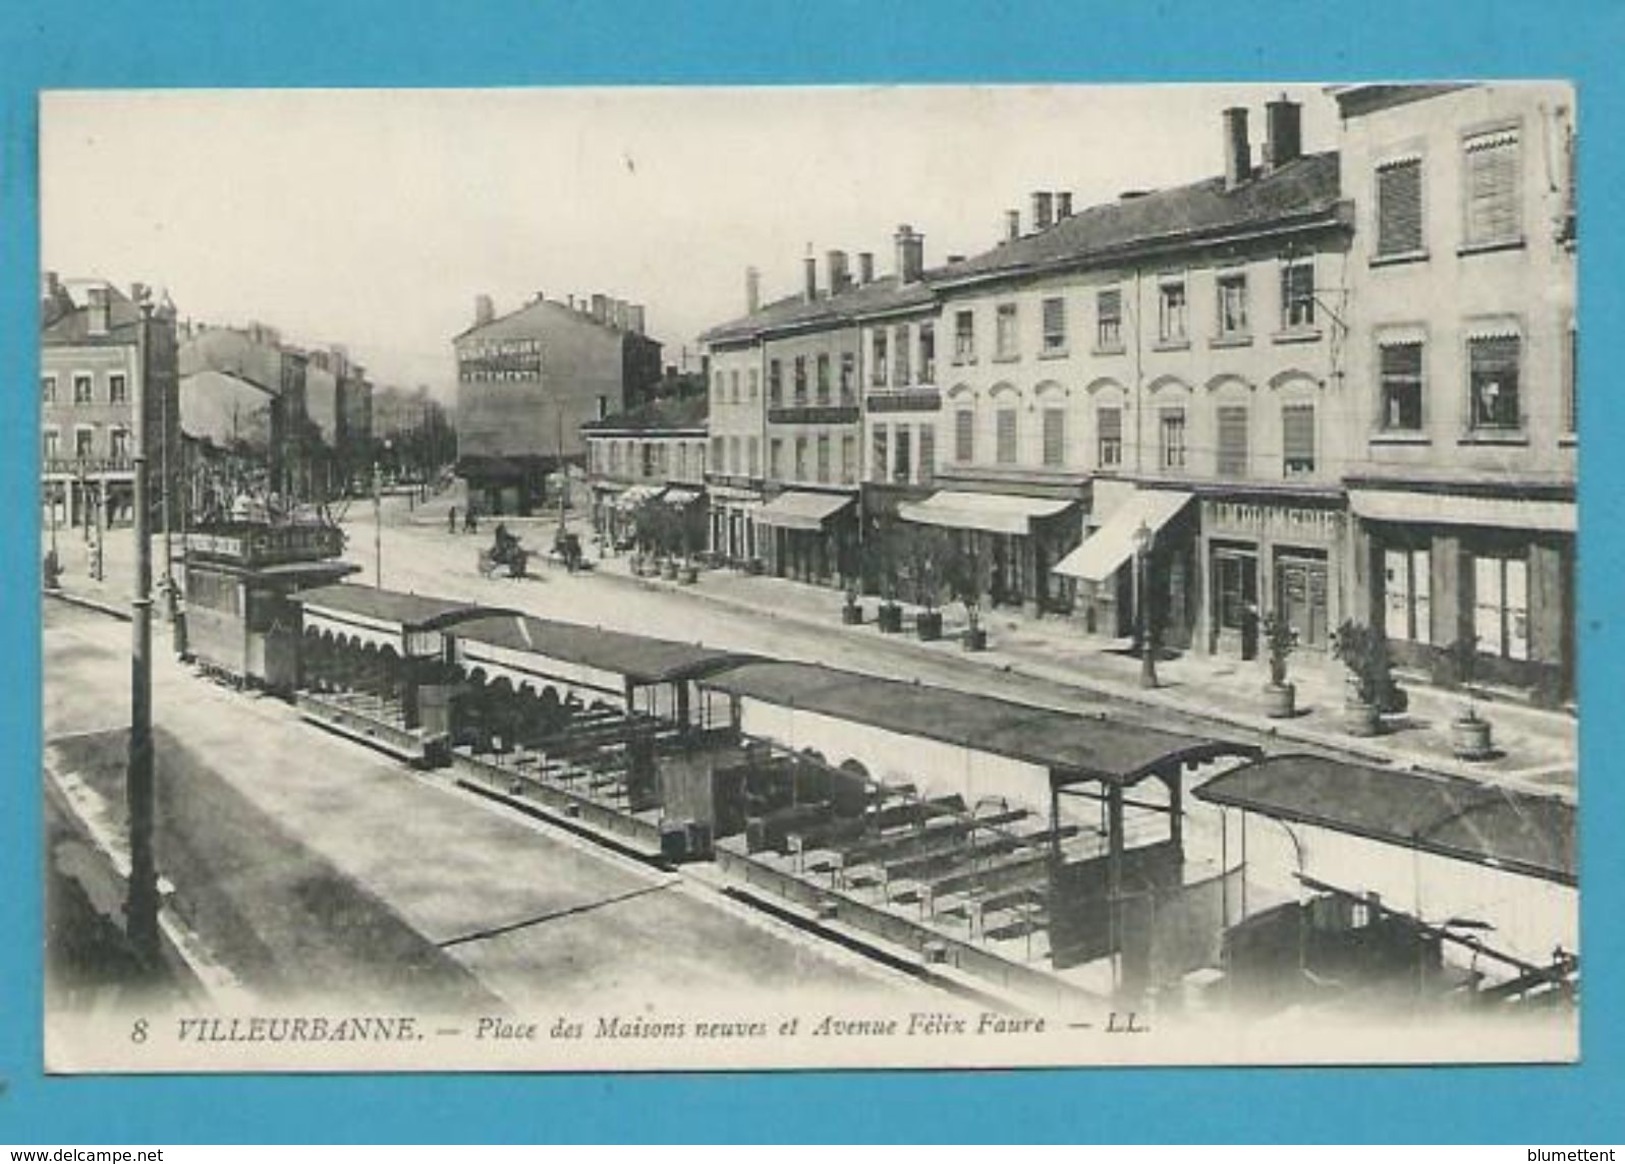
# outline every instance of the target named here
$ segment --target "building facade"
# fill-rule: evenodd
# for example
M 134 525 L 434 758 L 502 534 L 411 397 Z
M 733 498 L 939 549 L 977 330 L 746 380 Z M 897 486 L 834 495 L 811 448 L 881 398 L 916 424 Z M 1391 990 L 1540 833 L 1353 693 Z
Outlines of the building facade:
M 641 403 L 661 378 L 660 344 L 645 335 L 643 307 L 600 295 L 561 304 L 539 295 L 520 309 L 497 318 L 488 296 L 477 296 L 474 325 L 453 340 L 458 376 L 456 415 L 460 475 L 467 481 L 471 503 L 488 514 L 528 513 L 543 500 L 546 477 L 568 464 L 581 465 L 587 452 L 581 426 Z
M 167 299 L 155 306 L 147 288 L 136 283 L 127 295 L 105 280 L 62 280 L 54 273 L 45 274 L 41 303 L 41 411 L 43 499 L 47 526 L 126 524 L 134 519 L 135 400 L 144 393 L 146 408 L 141 427 L 154 503 L 175 513 L 177 502 L 173 485 L 180 466 L 181 441 L 176 312 Z
M 1356 404 L 1353 458 L 1346 475 L 1354 523 L 1352 544 L 1358 616 L 1385 630 L 1399 661 L 1448 682 L 1448 647 L 1472 640 L 1481 680 L 1530 691 L 1549 704 L 1573 695 L 1576 419 L 1576 228 L 1574 190 L 1574 91 L 1561 85 L 1358 86 L 1335 91 L 1342 117 L 1343 183 L 1359 214 L 1350 270 L 1355 326 L 1349 349 L 1349 379 Z
M 622 413 L 583 425 L 594 530 L 602 546 L 627 549 L 637 541 L 637 511 L 645 501 L 658 499 L 685 513 L 685 532 L 690 533 L 690 553 L 705 548 L 708 524 L 705 501 L 709 396 L 703 394 L 650 401 Z

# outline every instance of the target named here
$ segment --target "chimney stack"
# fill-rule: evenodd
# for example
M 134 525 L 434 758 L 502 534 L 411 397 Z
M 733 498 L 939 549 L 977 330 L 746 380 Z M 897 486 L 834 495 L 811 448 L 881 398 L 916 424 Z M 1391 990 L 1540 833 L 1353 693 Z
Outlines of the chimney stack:
M 631 304 L 628 309 L 629 329 L 637 335 L 642 336 L 646 334 L 646 314 L 644 304 Z
M 755 314 L 760 308 L 760 272 L 755 266 L 747 267 L 745 275 L 746 291 L 746 315 Z
M 1068 219 L 1072 216 L 1072 193 L 1068 191 L 1055 192 L 1055 221 L 1059 222 Z
M 608 324 L 608 297 L 602 293 L 593 293 L 591 297 L 591 313 L 594 320 L 600 324 Z
M 150 290 L 144 283 L 138 282 L 132 282 L 130 286 L 130 299 L 138 306 L 148 300 L 150 294 Z
M 946 257 L 946 263 L 949 265 L 954 265 L 965 261 L 966 256 L 962 254 L 951 254 Z
M 924 236 L 915 232 L 909 224 L 899 224 L 894 239 L 896 250 L 896 270 L 900 283 L 907 284 L 919 281 L 923 273 L 923 252 Z
M 809 255 L 804 258 L 804 297 L 806 302 L 814 302 L 817 298 L 817 259 L 813 256 Z
M 1248 110 L 1243 107 L 1231 107 L 1223 111 L 1225 175 L 1225 190 L 1233 191 L 1250 177 L 1250 147 L 1248 133 Z
M 486 294 L 480 294 L 475 296 L 475 326 L 483 326 L 492 322 L 494 318 L 494 305 L 491 297 Z
M 863 284 L 873 283 L 874 279 L 874 256 L 872 252 L 859 252 L 858 257 L 858 283 Z
M 1046 230 L 1052 224 L 1053 195 L 1049 192 L 1037 191 L 1031 194 L 1032 216 L 1032 224 L 1034 232 Z
M 87 290 L 88 311 L 87 320 L 87 329 L 89 336 L 105 336 L 109 330 L 110 310 L 109 289 L 105 287 L 92 287 Z
M 1301 128 L 1301 104 L 1289 100 L 1283 93 L 1280 98 L 1266 104 L 1266 138 L 1264 163 L 1267 171 L 1273 170 L 1287 164 L 1301 156 L 1302 151 Z
M 1004 241 L 1008 243 L 1016 241 L 1021 237 L 1019 209 L 1010 209 L 1005 212 L 1005 222 Z
M 826 253 L 827 275 L 830 295 L 839 294 L 850 286 L 848 271 L 848 256 L 844 250 L 831 250 Z

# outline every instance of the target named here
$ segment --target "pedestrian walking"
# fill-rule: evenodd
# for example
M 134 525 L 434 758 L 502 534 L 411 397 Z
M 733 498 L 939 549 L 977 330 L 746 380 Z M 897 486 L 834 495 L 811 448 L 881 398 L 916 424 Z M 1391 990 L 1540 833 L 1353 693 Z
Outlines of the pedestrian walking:
M 464 532 L 477 533 L 478 527 L 476 509 L 471 503 L 466 509 L 464 521 Z
M 454 505 L 450 507 L 448 521 L 448 532 L 456 535 L 457 529 L 457 507 Z

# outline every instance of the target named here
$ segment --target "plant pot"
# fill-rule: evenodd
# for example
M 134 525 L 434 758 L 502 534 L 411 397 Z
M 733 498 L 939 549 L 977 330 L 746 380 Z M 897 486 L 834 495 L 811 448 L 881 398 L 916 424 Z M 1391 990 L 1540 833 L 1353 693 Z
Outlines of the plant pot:
M 676 581 L 678 576 L 678 567 L 676 563 L 672 561 L 667 561 L 661 567 L 660 574 L 663 579 L 669 581 Z
M 877 614 L 877 625 L 882 634 L 900 633 L 902 628 L 902 607 L 894 603 L 887 603 L 880 605 Z
M 857 603 L 851 602 L 844 605 L 842 609 L 842 621 L 844 625 L 861 625 L 863 621 L 863 607 Z
M 981 651 L 986 649 L 987 643 L 987 633 L 985 627 L 977 626 L 967 629 L 962 640 L 964 649 L 968 651 Z
M 761 575 L 764 571 L 764 565 L 759 559 L 748 559 L 745 563 L 745 569 L 748 574 L 755 575 Z
M 920 611 L 916 617 L 916 634 L 919 641 L 935 641 L 940 639 L 942 630 L 942 615 L 940 611 Z
M 680 572 L 680 580 L 685 584 L 691 585 L 697 583 L 698 579 L 698 568 L 694 565 L 685 565 Z
M 1373 737 L 1381 733 L 1381 715 L 1379 705 L 1352 698 L 1345 702 L 1345 729 L 1348 734 L 1357 737 Z
M 1489 757 L 1492 752 L 1492 726 L 1489 721 L 1473 716 L 1462 715 L 1451 722 L 1451 745 L 1454 756 L 1459 759 L 1470 760 L 1481 760 Z
M 1263 690 L 1264 698 L 1264 713 L 1267 718 L 1276 719 L 1290 718 L 1295 712 L 1295 687 L 1291 682 L 1277 684 L 1273 683 L 1266 684 Z

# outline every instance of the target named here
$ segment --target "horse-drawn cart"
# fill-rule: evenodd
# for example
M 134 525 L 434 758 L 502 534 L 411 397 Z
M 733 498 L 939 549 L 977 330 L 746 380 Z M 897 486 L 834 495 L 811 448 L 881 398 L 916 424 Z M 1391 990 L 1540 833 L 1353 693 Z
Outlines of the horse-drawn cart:
M 520 579 L 526 576 L 529 553 L 520 545 L 518 536 L 509 534 L 505 527 L 499 524 L 495 532 L 494 545 L 479 552 L 477 568 L 481 577 L 491 577 L 499 568 L 506 570 L 508 578 Z

